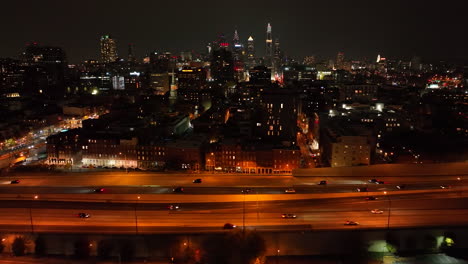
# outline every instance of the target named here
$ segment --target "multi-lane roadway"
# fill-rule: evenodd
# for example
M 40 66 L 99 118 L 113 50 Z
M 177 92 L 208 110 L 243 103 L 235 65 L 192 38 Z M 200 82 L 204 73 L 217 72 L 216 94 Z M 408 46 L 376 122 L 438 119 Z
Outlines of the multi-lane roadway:
M 232 223 L 242 229 L 244 222 L 246 227 L 263 230 L 311 230 L 334 229 L 391 228 L 426 226 L 465 225 L 468 221 L 468 196 L 450 190 L 446 192 L 381 196 L 376 201 L 368 201 L 360 197 L 325 199 L 309 199 L 301 200 L 230 202 L 190 202 L 178 203 L 176 197 L 172 203 L 153 201 L 149 202 L 129 201 L 125 203 L 92 202 L 63 202 L 35 200 L 31 201 L 3 201 L 4 206 L 0 212 L 0 230 L 4 231 L 43 232 L 139 233 L 164 232 L 200 232 L 221 231 L 224 223 Z M 296 219 L 284 219 L 280 216 L 284 213 L 296 214 Z M 346 220 L 356 221 L 360 224 L 356 226 L 344 226 Z M 77 216 L 81 212 L 89 213 L 91 217 L 82 219 Z M 382 214 L 371 213 L 371 209 L 380 209 Z M 170 210 L 169 205 L 178 205 L 180 209 Z
M 10 174 L 2 177 L 0 181 L 0 231 L 35 232 L 141 233 L 172 232 L 204 232 L 223 231 L 222 227 L 226 223 L 262 230 L 311 230 L 334 229 L 389 228 L 430 226 L 468 225 L 468 182 L 466 174 L 454 173 L 445 176 L 437 175 L 390 176 L 378 178 L 385 184 L 370 183 L 368 176 L 358 177 L 309 177 L 208 174 L 154 174 L 142 172 L 108 171 L 102 172 L 84 171 L 74 173 Z M 295 219 L 285 219 L 280 216 L 285 213 L 297 215 Z M 360 225 L 352 226 L 344 225 L 346 220 L 356 221 Z M 183 193 L 173 193 L 173 187 L 184 187 Z M 88 213 L 92 217 L 86 218 L 77 217 L 80 212 Z M 357 188 L 367 187 L 367 192 L 356 192 Z M 170 205 L 180 206 L 178 210 L 169 210 Z M 201 178 L 203 183 L 192 183 L 195 178 Z M 296 193 L 284 193 L 288 188 L 293 188 Z M 317 185 L 321 180 L 327 180 L 327 185 Z M 366 200 L 366 196 L 375 196 L 377 200 Z M 15 179 L 21 180 L 18 184 L 10 184 Z M 370 212 L 374 209 L 378 209 L 378 215 Z M 94 191 L 104 187 L 103 193 Z M 251 189 L 248 194 L 241 191 Z

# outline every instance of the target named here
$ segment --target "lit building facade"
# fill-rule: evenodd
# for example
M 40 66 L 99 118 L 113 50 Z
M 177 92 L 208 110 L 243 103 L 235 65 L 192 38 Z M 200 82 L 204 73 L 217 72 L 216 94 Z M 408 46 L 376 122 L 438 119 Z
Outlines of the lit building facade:
M 100 49 L 101 59 L 103 63 L 108 63 L 115 62 L 117 59 L 117 50 L 116 41 L 109 36 L 109 35 L 105 35 L 101 37 L 100 44 Z

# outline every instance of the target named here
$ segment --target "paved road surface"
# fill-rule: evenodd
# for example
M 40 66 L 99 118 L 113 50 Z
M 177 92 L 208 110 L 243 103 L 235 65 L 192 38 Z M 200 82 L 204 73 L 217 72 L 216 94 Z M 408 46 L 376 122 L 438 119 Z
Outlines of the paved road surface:
M 289 201 L 253 201 L 245 203 L 245 215 L 243 202 L 213 203 L 179 203 L 180 210 L 167 210 L 168 203 L 142 204 L 130 203 L 117 207 L 107 204 L 71 203 L 65 204 L 39 201 L 29 202 L 24 201 L 14 203 L 15 206 L 0 206 L 0 231 L 30 232 L 32 227 L 37 232 L 79 232 L 102 233 L 137 233 L 186 232 L 221 232 L 224 223 L 232 223 L 240 227 L 245 219 L 245 227 L 262 230 L 301 230 L 386 228 L 389 223 L 391 228 L 408 227 L 466 225 L 468 221 L 468 197 L 460 197 L 459 193 L 450 191 L 435 194 L 407 195 L 394 195 L 373 201 L 365 201 L 362 197 L 348 198 Z M 292 213 L 297 215 L 297 219 L 283 219 L 280 215 L 284 213 Z M 360 222 L 359 226 L 344 226 L 345 219 Z M 78 212 L 85 212 L 91 214 L 91 218 L 83 219 L 76 216 Z M 383 210 L 383 214 L 373 214 L 369 211 L 377 208 Z M 390 210 L 390 222 L 388 214 Z

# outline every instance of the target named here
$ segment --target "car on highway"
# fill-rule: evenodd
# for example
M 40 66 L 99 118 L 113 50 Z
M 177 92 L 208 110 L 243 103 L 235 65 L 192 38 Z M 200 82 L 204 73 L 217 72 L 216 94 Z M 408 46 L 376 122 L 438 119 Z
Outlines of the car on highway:
M 202 179 L 198 178 L 194 180 L 193 179 L 193 183 L 202 183 Z
M 382 210 L 378 209 L 375 209 L 371 210 L 371 213 L 374 214 L 381 214 L 384 212 Z
M 81 212 L 76 215 L 80 218 L 90 218 L 90 214 L 82 212 Z
M 366 187 L 363 187 L 355 189 L 359 192 L 368 192 L 368 188 Z
M 225 223 L 223 227 L 223 229 L 235 229 L 236 227 L 237 226 L 230 223 Z
M 97 188 L 99 189 L 95 189 L 94 192 L 98 193 L 102 193 L 106 190 L 103 188 Z
M 182 187 L 175 187 L 177 188 L 173 188 L 173 192 L 176 193 L 183 193 L 184 192 L 184 188 Z
M 440 188 L 443 189 L 449 189 L 452 187 L 448 185 L 441 185 Z
M 397 185 L 396 188 L 401 190 L 402 189 L 406 188 L 406 185 L 404 184 L 400 185 Z
M 327 185 L 327 181 L 325 180 L 323 180 L 319 182 L 318 185 Z
M 9 183 L 12 184 L 19 184 L 20 182 L 20 180 L 16 179 L 14 180 L 13 180 Z
M 248 188 L 247 189 L 243 189 L 242 192 L 242 193 L 247 194 L 252 192 L 252 189 Z
M 288 213 L 283 213 L 281 216 L 281 217 L 286 219 L 286 218 L 290 219 L 294 219 L 298 217 L 294 214 Z
M 384 184 L 385 182 L 381 180 L 376 179 L 372 179 L 367 182 L 371 183 L 380 184 Z
M 369 196 L 365 197 L 365 200 L 376 200 L 378 199 L 374 196 Z
M 359 225 L 359 223 L 354 221 L 346 220 L 348 221 L 345 221 L 344 225 Z
M 296 193 L 296 190 L 292 188 L 289 188 L 285 190 L 285 193 Z
M 180 208 L 179 205 L 169 205 L 168 208 L 170 210 L 178 210 Z

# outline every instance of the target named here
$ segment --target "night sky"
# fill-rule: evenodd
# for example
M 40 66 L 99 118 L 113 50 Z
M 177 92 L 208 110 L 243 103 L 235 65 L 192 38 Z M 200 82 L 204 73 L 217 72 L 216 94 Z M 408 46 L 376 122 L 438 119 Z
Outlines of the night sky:
M 136 44 L 136 55 L 140 57 L 152 50 L 177 52 L 187 50 L 203 51 L 208 42 L 216 39 L 218 34 L 223 32 L 231 39 L 236 27 L 244 43 L 250 34 L 256 39 L 257 56 L 264 53 L 266 24 L 271 21 L 274 37 L 280 37 L 282 49 L 290 56 L 298 58 L 308 55 L 316 55 L 322 57 L 334 56 L 339 51 L 344 51 L 347 58 L 375 58 L 379 52 L 388 57 L 398 57 L 407 58 L 417 54 L 425 59 L 468 59 L 467 39 L 468 35 L 466 12 L 468 5 L 466 0 L 452 0 L 438 1 L 437 5 L 421 0 L 397 0 L 393 1 L 379 0 L 273 0 L 269 1 L 247 0 L 224 1 L 220 0 L 169 0 L 33 0 L 2 1 L 0 18 L 1 28 L 0 57 L 17 57 L 27 42 L 36 41 L 45 45 L 65 47 L 70 62 L 75 63 L 85 59 L 98 58 L 99 38 L 101 34 L 111 34 L 117 41 L 120 55 L 126 58 L 128 42 Z

